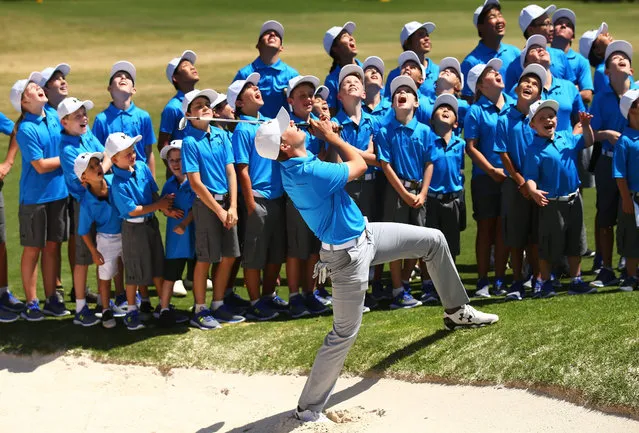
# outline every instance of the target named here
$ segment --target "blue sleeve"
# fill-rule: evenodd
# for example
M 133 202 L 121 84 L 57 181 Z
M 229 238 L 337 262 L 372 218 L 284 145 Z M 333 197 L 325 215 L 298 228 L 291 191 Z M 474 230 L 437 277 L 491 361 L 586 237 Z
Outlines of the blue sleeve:
M 337 82 L 331 77 L 330 73 L 326 78 L 324 85 L 329 89 L 329 94 L 327 102 L 329 108 L 336 108 L 338 104 L 337 103 L 337 93 L 338 91 L 337 86 Z
M 506 73 L 506 77 L 504 77 L 505 81 L 505 89 L 510 89 L 514 87 L 517 83 L 520 77 L 522 70 L 519 58 L 517 58 L 511 62 L 507 69 Z
M 83 236 L 89 233 L 91 229 L 92 224 L 95 220 L 90 206 L 86 205 L 84 200 L 81 204 L 79 214 L 77 233 L 78 236 Z M 88 191 L 87 194 L 91 194 Z
M 195 141 L 192 137 L 188 136 L 183 139 L 181 152 L 182 164 L 182 170 L 186 173 L 195 173 L 200 171 L 199 162 L 199 150 Z
M 235 164 L 235 159 L 233 151 L 233 147 L 228 135 L 226 134 L 222 134 L 222 138 L 225 151 L 226 155 L 225 161 L 225 165 L 231 164 Z
M 0 132 L 4 133 L 6 135 L 10 135 L 13 130 L 14 126 L 14 122 L 8 118 L 2 113 L 0 113 Z
M 614 147 L 613 162 L 613 178 L 627 178 L 627 159 L 628 153 L 627 144 L 627 140 L 625 136 L 621 136 Z
M 101 112 L 96 117 L 93 124 L 92 128 L 92 132 L 95 137 L 104 145 L 109 134 L 106 127 L 106 120 Z
M 144 164 L 140 164 L 143 170 L 148 183 L 150 184 L 151 191 L 156 193 L 159 189 L 159 188 L 147 164 L 143 163 Z
M 583 136 L 583 134 L 578 134 L 574 135 L 570 132 L 564 132 L 567 134 L 572 138 L 574 148 L 579 151 L 583 150 L 585 147 L 585 140 Z
M 113 203 L 118 210 L 121 215 L 130 216 L 130 213 L 136 209 L 137 205 L 129 194 L 127 190 L 121 185 L 113 185 L 111 189 L 113 199 Z
M 349 169 L 346 163 L 338 163 L 320 162 L 313 167 L 313 174 L 315 178 L 313 182 L 313 186 L 319 196 L 325 198 L 344 188 L 348 181 L 349 173 Z
M 22 123 L 16 135 L 16 138 L 20 149 L 27 161 L 34 161 L 42 159 L 44 158 L 43 150 L 39 143 L 39 138 L 33 126 L 29 124 Z
M 507 152 L 507 141 L 508 137 L 507 124 L 507 116 L 508 115 L 504 114 L 499 117 L 496 128 L 495 141 L 493 151 L 497 153 L 503 153 Z
M 77 152 L 69 146 L 65 146 L 61 149 L 60 158 L 61 166 L 67 185 L 70 185 L 77 181 L 79 181 L 74 171 L 75 158 L 77 157 Z
M 596 131 L 604 129 L 602 111 L 603 99 L 604 93 L 594 94 L 593 100 L 590 107 L 590 112 L 593 116 L 591 123 L 592 131 Z
M 540 167 L 539 160 L 537 156 L 534 152 L 530 151 L 526 154 L 525 158 L 522 173 L 521 173 L 526 181 L 531 180 L 537 183 L 539 180 L 539 173 Z
M 252 140 L 248 131 L 241 129 L 238 132 L 237 128 L 233 134 L 232 144 L 235 161 L 236 164 L 249 164 L 250 150 L 252 144 Z
M 578 116 L 579 112 L 584 112 L 587 110 L 586 109 L 580 94 L 576 87 L 572 87 L 572 91 L 574 92 L 573 104 L 572 109 L 572 115 L 574 116 Z
M 561 58 L 564 65 L 565 70 L 564 74 L 566 74 L 564 78 L 574 84 L 576 83 L 577 79 L 575 72 L 571 66 L 565 53 L 562 53 Z
M 172 135 L 182 115 L 181 111 L 176 110 L 170 103 L 166 105 L 161 114 L 160 132 Z
M 476 105 L 472 105 L 469 109 L 464 120 L 464 134 L 465 140 L 474 139 L 479 139 L 480 127 L 476 112 L 479 106 Z
M 150 115 L 145 111 L 142 121 L 142 136 L 143 136 L 142 140 L 145 146 L 150 146 L 156 143 L 156 137 L 153 128 L 152 121 Z
M 609 87 L 609 78 L 605 74 L 603 68 L 599 67 L 595 69 L 594 76 L 594 92 L 597 93 L 604 91 Z
M 379 153 L 378 160 L 391 164 L 390 145 L 388 142 L 388 138 L 387 136 L 388 132 L 386 128 L 382 128 L 377 136 L 377 142 Z
M 590 65 L 587 60 L 580 55 L 578 55 L 578 70 L 573 70 L 576 76 L 577 84 L 580 90 L 594 90 L 593 78 L 592 78 Z

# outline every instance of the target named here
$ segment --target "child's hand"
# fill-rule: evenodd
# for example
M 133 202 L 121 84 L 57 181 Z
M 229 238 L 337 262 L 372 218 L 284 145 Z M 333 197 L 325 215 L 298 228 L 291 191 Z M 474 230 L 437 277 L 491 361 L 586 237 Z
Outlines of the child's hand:
M 222 209 L 217 215 L 218 217 L 225 227 L 226 227 L 228 217 L 228 213 L 226 210 Z
M 589 113 L 585 112 L 579 112 L 579 122 L 581 123 L 582 127 L 586 127 L 585 128 L 589 127 L 591 119 L 593 118 L 593 115 Z
M 536 189 L 532 191 L 531 192 L 531 197 L 535 202 L 538 206 L 542 207 L 546 206 L 549 202 L 546 196 L 548 192 Z
M 105 262 L 103 257 L 101 253 L 97 251 L 94 253 L 92 253 L 92 257 L 94 264 L 98 266 L 103 265 L 104 265 Z
M 229 229 L 236 225 L 238 221 L 238 219 L 237 212 L 235 208 L 229 208 L 227 211 L 227 216 L 226 225 L 227 223 Z
M 158 201 L 158 205 L 160 210 L 164 211 L 168 211 L 172 206 L 175 196 L 175 194 L 166 194 Z
M 627 197 L 629 198 L 622 199 L 622 209 L 624 213 L 629 214 L 634 214 L 634 205 L 632 197 Z
M 504 182 L 507 178 L 502 168 L 493 168 L 493 169 L 490 174 L 490 176 L 495 182 L 500 183 Z
M 171 218 L 178 219 L 182 219 L 184 215 L 184 212 L 180 209 L 174 208 L 172 208 L 165 211 L 164 212 L 166 216 Z
M 334 130 L 335 124 L 327 118 L 323 117 L 320 121 L 312 119 L 311 118 L 309 122 L 311 126 L 310 130 L 312 134 L 321 140 L 329 141 L 327 137 L 335 133 Z
M 174 226 L 173 232 L 179 235 L 183 235 L 185 232 L 185 228 L 180 224 L 178 224 L 175 228 Z
M 414 208 L 419 208 L 423 206 L 425 204 L 426 198 L 421 193 L 416 195 L 415 194 L 415 199 L 411 205 Z
M 404 197 L 402 197 L 404 201 L 408 206 L 413 207 L 414 203 L 418 202 L 418 198 L 416 194 L 414 194 L 407 192 L 406 196 Z

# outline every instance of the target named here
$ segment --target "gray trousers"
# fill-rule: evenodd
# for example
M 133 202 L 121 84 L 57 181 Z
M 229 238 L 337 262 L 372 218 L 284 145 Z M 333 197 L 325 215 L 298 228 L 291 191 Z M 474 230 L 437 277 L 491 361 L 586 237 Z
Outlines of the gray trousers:
M 333 329 L 327 335 L 322 346 L 317 353 L 312 369 L 298 402 L 299 407 L 304 410 L 321 411 L 329 399 L 350 348 L 354 342 L 361 324 L 365 293 L 368 287 L 369 266 L 391 262 L 395 260 L 424 258 L 429 272 L 444 308 L 455 308 L 468 303 L 469 299 L 454 264 L 445 238 L 441 231 L 435 229 L 395 223 L 367 223 L 365 236 L 361 237 L 357 246 L 343 250 L 333 251 L 321 249 L 319 267 L 325 266 L 332 281 Z

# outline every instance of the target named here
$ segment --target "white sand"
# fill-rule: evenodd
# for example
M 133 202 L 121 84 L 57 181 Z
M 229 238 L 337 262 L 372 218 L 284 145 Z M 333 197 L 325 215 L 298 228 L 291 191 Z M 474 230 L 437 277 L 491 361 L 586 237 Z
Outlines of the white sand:
M 639 422 L 590 410 L 562 401 L 531 394 L 525 391 L 490 387 L 448 386 L 355 378 L 340 378 L 327 412 L 329 417 L 340 422 L 327 425 L 303 425 L 290 416 L 305 381 L 305 377 L 228 374 L 192 369 L 174 369 L 164 376 L 156 368 L 96 363 L 83 357 L 57 356 L 24 358 L 0 354 L 0 431 L 4 433 L 44 431 L 48 433 L 112 432 L 157 433 L 267 432 L 271 433 L 308 432 L 460 432 L 468 433 L 531 432 L 639 432 Z

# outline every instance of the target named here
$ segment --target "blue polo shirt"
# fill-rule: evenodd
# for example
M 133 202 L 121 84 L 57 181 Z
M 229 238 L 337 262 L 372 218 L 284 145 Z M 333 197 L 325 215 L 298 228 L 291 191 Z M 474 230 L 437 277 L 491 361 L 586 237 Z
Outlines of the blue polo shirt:
M 338 88 L 339 74 L 341 70 L 341 66 L 336 66 L 334 70 L 332 71 L 326 76 L 324 84 L 329 90 L 329 94 L 328 98 L 327 103 L 330 108 L 335 108 L 337 109 L 341 107 L 341 104 L 338 104 L 337 96 L 338 92 Z M 358 66 L 362 67 L 362 62 L 355 58 L 355 62 Z
M 592 79 L 591 68 L 588 60 L 581 55 L 570 48 L 566 54 L 566 57 L 572 69 L 575 76 L 574 84 L 578 86 L 579 90 L 594 90 L 593 77 Z
M 370 115 L 362 110 L 359 126 L 342 110 L 331 120 L 344 128 L 339 132 L 342 139 L 356 148 L 363 151 L 366 151 L 372 139 L 375 135 L 378 129 L 378 126 L 374 118 Z M 376 170 L 374 166 L 369 166 L 366 173 L 371 173 Z
M 82 186 L 80 181 L 74 171 L 74 166 L 75 160 L 79 154 L 86 152 L 104 152 L 104 147 L 90 131 L 80 136 L 73 136 L 63 133 L 61 134 L 60 151 L 60 158 L 62 170 L 68 191 L 77 201 L 81 201 L 86 192 L 86 188 Z
M 124 170 L 113 165 L 114 177 L 111 192 L 113 202 L 118 210 L 120 218 L 125 219 L 134 218 L 129 214 L 139 205 L 143 206 L 153 204 L 153 194 L 158 191 L 158 187 L 152 175 L 150 170 L 144 162 L 140 161 L 136 161 L 134 167 L 134 171 Z M 154 213 L 148 213 L 137 217 L 151 217 Z
M 580 94 L 574 84 L 568 80 L 560 79 L 553 75 L 552 83 L 548 91 L 544 88 L 541 95 L 541 100 L 553 99 L 559 103 L 559 111 L 557 114 L 557 131 L 567 131 L 571 133 L 573 128 L 572 123 L 572 117 L 577 117 L 580 111 L 587 111 Z
M 501 43 L 497 51 L 488 47 L 480 40 L 478 44 L 464 59 L 461 64 L 461 71 L 464 77 L 468 77 L 469 71 L 475 66 L 479 64 L 487 64 L 492 58 L 498 58 L 502 60 L 502 67 L 499 71 L 501 75 L 505 78 L 507 70 L 511 63 L 515 61 L 519 61 L 520 49 L 510 44 Z M 461 93 L 465 96 L 474 96 L 466 82 Z
M 553 198 L 561 196 L 566 196 L 575 192 L 581 184 L 577 168 L 577 162 L 580 158 L 579 152 L 584 149 L 583 135 L 574 135 L 570 132 L 561 131 L 555 133 L 554 140 L 543 138 L 535 134 L 531 145 L 527 151 L 522 174 L 526 181 L 531 180 L 535 181 L 538 189 L 548 192 L 547 198 Z
M 100 142 L 104 144 L 109 134 L 118 132 L 122 132 L 131 137 L 141 135 L 142 139 L 135 145 L 136 159 L 143 162 L 147 162 L 147 155 L 146 148 L 153 145 L 156 141 L 151 119 L 150 115 L 145 111 L 139 108 L 132 102 L 127 110 L 120 110 L 111 103 L 105 110 L 96 116 L 93 126 L 93 133 Z
M 377 138 L 379 152 L 378 159 L 391 165 L 398 177 L 404 180 L 422 181 L 426 164 L 431 161 L 431 146 L 433 138 L 431 128 L 421 123 L 414 117 L 405 126 L 393 117 L 389 124 L 381 128 Z
M 494 152 L 499 153 L 507 153 L 517 172 L 521 173 L 524 163 L 527 150 L 534 138 L 534 132 L 529 123 L 529 119 L 516 108 L 516 105 L 510 105 L 499 117 L 496 132 L 496 138 L 494 146 Z M 508 177 L 508 172 L 504 170 L 505 173 Z
M 595 69 L 594 74 L 594 94 L 598 93 L 610 87 L 610 83 L 609 78 L 605 73 L 605 62 L 601 62 Z
M 48 123 L 50 121 L 51 125 L 57 124 L 57 126 L 59 129 L 61 133 L 63 129 L 57 111 L 57 109 L 52 106 L 47 102 L 44 107 L 44 109 L 47 114 L 47 119 Z
M 420 122 L 430 126 L 433 112 L 433 108 L 437 98 L 433 96 L 422 99 L 420 98 L 419 102 L 420 106 L 416 112 L 417 117 Z M 457 98 L 458 106 L 458 127 L 453 131 L 460 136 L 462 134 L 465 117 L 470 106 L 466 100 Z
M 433 173 L 429 188 L 429 192 L 442 193 L 448 193 L 462 191 L 464 183 L 462 173 L 463 163 L 465 155 L 465 149 L 466 143 L 462 138 L 453 133 L 447 146 L 443 138 L 435 136 L 431 149 L 431 153 L 433 166 Z
M 372 110 L 362 100 L 362 107 L 363 111 L 372 116 L 378 125 L 383 124 L 385 118 L 392 109 L 392 102 L 390 98 L 386 98 L 382 95 L 380 101 Z
M 239 123 L 234 131 L 232 139 L 232 146 L 236 164 L 247 164 L 252 185 L 252 190 L 267 199 L 275 199 L 281 197 L 284 193 L 278 162 L 261 157 L 256 150 L 254 141 L 256 132 L 260 124 Z M 241 114 L 240 119 L 249 120 L 257 120 L 258 118 Z M 270 120 L 260 115 L 259 120 Z
M 20 204 L 39 204 L 52 202 L 68 197 L 68 192 L 61 167 L 47 173 L 39 174 L 32 165 L 32 161 L 51 158 L 60 157 L 60 125 L 57 115 L 53 116 L 51 112 L 46 111 L 44 116 L 35 115 L 27 112 L 17 130 L 16 138 L 21 152 L 22 164 L 21 176 L 19 184 L 20 188 L 19 195 Z
M 258 87 L 264 101 L 264 106 L 260 109 L 261 113 L 270 118 L 275 118 L 281 107 L 288 107 L 286 92 L 289 80 L 299 75 L 299 72 L 279 59 L 273 65 L 266 65 L 258 56 L 253 62 L 247 65 L 238 71 L 233 81 L 240 80 L 245 80 L 251 73 L 256 72 L 260 74 L 260 79 L 258 83 Z
M 639 163 L 639 131 L 629 127 L 625 127 L 615 147 L 613 165 L 613 178 L 625 178 L 628 184 L 628 188 L 634 192 L 639 192 L 639 171 L 637 167 Z
M 435 84 L 438 78 L 439 72 L 439 66 L 431 59 L 427 57 L 428 65 L 425 70 L 425 76 L 424 81 L 419 88 L 419 93 L 427 97 L 435 95 Z M 386 79 L 386 85 L 384 91 L 384 95 L 386 95 L 387 99 L 392 99 L 392 95 L 390 95 L 390 85 L 393 79 L 400 75 L 401 71 L 399 66 L 392 70 L 391 70 Z
M 553 76 L 567 80 L 572 83 L 576 82 L 575 74 L 571 67 L 566 54 L 561 50 L 551 47 L 546 47 L 551 61 L 550 70 Z M 513 61 L 508 68 L 505 79 L 506 88 L 508 89 L 516 85 L 523 71 L 519 58 L 517 61 Z
M 365 221 L 361 212 L 355 203 L 345 190 L 345 186 L 348 182 L 349 170 L 345 163 L 337 163 L 322 162 L 313 154 L 306 157 L 292 158 L 286 161 L 281 162 L 282 179 L 286 192 L 310 229 L 322 242 L 330 244 L 341 244 L 359 237 L 365 228 Z
M 228 179 L 226 173 L 226 165 L 234 163 L 233 151 L 231 143 L 225 131 L 219 128 L 210 127 L 210 132 L 203 131 L 192 126 L 189 123 L 187 135 L 183 139 L 181 152 L 182 156 L 182 169 L 184 173 L 200 173 L 201 181 L 212 194 L 224 194 L 228 193 Z
M 591 122 L 592 129 L 595 131 L 602 130 L 613 130 L 618 132 L 622 132 L 628 123 L 626 118 L 623 117 L 619 108 L 620 99 L 610 85 L 607 89 L 595 94 L 590 109 L 593 118 Z M 602 151 L 609 152 L 614 151 L 614 145 L 607 140 L 602 140 Z M 631 90 L 638 87 L 632 82 Z
M 487 97 L 483 96 L 469 108 L 464 121 L 464 129 L 466 142 L 471 139 L 477 140 L 476 148 L 480 151 L 493 166 L 499 168 L 503 167 L 500 156 L 494 152 L 494 145 L 496 137 L 496 128 L 499 115 L 511 105 L 515 103 L 513 99 L 504 92 L 503 94 L 505 99 L 504 105 L 500 111 Z M 487 174 L 477 165 L 473 164 L 472 173 L 472 177 Z
M 180 119 L 185 116 L 182 112 L 182 105 L 185 95 L 182 91 L 178 90 L 176 94 L 167 102 L 161 114 L 160 132 L 170 134 L 171 140 L 182 139 L 186 135 L 184 131 L 178 128 Z
M 180 185 L 174 175 L 172 176 L 165 183 L 162 190 L 161 195 L 173 193 L 175 197 L 173 204 L 173 208 L 179 209 L 185 212 L 183 218 L 179 219 L 168 217 L 167 219 L 165 237 L 165 250 L 167 259 L 191 259 L 195 257 L 195 229 L 193 221 L 188 225 L 182 235 L 178 234 L 172 230 L 185 219 L 191 209 L 196 196 L 192 190 L 187 178 Z
M 107 183 L 109 190 L 109 196 L 106 198 L 99 198 L 89 191 L 84 196 L 81 203 L 77 233 L 80 237 L 90 233 L 92 223 L 95 223 L 97 233 L 110 234 L 117 234 L 121 233 L 121 220 L 117 209 L 113 203 L 113 199 L 111 193 L 114 174 L 108 174 L 103 177 Z
M 8 118 L 2 113 L 0 113 L 0 132 L 6 135 L 10 135 L 13 130 L 14 126 L 14 122 Z
M 325 144 L 323 141 L 312 135 L 308 129 L 305 129 L 306 139 L 305 145 L 307 150 L 316 156 L 324 146 L 325 148 Z M 292 112 L 290 112 L 290 119 L 296 123 L 306 122 L 306 119 L 303 119 L 297 116 Z M 316 117 L 313 113 L 309 114 L 311 119 L 318 120 L 317 116 Z

